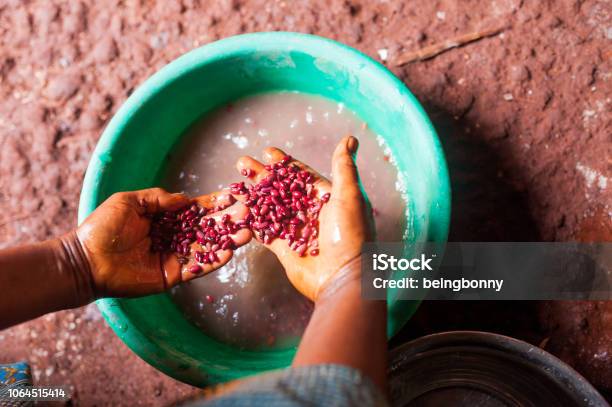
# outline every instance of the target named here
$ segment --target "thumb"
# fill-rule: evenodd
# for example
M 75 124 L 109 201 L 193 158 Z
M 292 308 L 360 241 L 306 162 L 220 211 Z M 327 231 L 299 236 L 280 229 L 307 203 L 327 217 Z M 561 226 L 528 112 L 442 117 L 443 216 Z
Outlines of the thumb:
M 128 198 L 135 202 L 139 212 L 153 214 L 160 211 L 170 211 L 179 209 L 189 204 L 190 200 L 187 196 L 181 193 L 170 193 L 160 188 L 148 188 L 150 189 L 141 190 L 128 193 Z
M 356 165 L 354 159 L 358 146 L 358 140 L 352 136 L 345 136 L 337 146 L 333 154 L 332 161 L 332 197 L 338 197 L 346 194 L 350 196 L 360 195 L 359 179 Z

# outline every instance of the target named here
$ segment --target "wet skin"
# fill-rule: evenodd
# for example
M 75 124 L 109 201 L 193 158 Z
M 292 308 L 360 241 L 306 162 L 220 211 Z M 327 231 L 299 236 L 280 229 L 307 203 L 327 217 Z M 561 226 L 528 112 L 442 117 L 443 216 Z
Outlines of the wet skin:
M 161 292 L 177 284 L 198 277 L 188 271 L 188 266 L 194 262 L 192 255 L 186 267 L 182 267 L 173 253 L 155 253 L 150 250 L 151 240 L 148 236 L 151 222 L 147 214 L 180 209 L 194 202 L 209 210 L 219 206 L 225 206 L 224 201 L 228 201 L 229 193 L 221 191 L 191 199 L 182 194 L 172 194 L 158 188 L 140 191 L 120 193 L 114 195 L 102 204 L 77 230 L 77 236 L 85 250 L 91 266 L 91 272 L 96 289 L 96 295 L 100 297 L 109 296 L 117 297 L 146 295 Z M 230 214 L 232 220 L 244 219 L 248 209 L 239 201 L 221 211 L 209 213 L 205 218 L 211 217 L 220 220 L 224 214 Z M 231 259 L 234 250 L 221 250 L 217 252 L 219 260 L 211 264 L 202 265 L 203 275 L 221 267 Z M 231 235 L 238 248 L 251 240 L 251 234 L 248 229 L 243 229 Z
M 354 167 L 353 158 L 358 146 L 357 140 L 352 137 L 345 137 L 337 146 L 332 159 L 332 168 L 333 184 L 303 163 L 293 159 L 292 163 L 315 174 L 316 180 L 314 184 L 319 197 L 331 192 L 330 201 L 323 206 L 319 215 L 319 254 L 315 256 L 309 255 L 301 257 L 289 247 L 285 240 L 277 239 L 266 245 L 279 258 L 292 284 L 304 295 L 315 302 L 321 290 L 330 280 L 335 273 L 360 256 L 363 243 L 373 239 L 374 233 L 373 223 L 368 203 L 359 186 L 358 175 Z M 251 180 L 256 182 L 266 177 L 269 173 L 264 169 L 264 164 L 250 156 L 246 156 L 239 159 L 237 166 L 239 172 L 245 169 L 252 170 Z M 279 148 L 267 148 L 264 152 L 264 157 L 267 164 L 272 164 L 280 161 L 287 155 Z
M 181 267 L 175 255 L 154 253 L 150 247 L 150 214 L 178 209 L 194 202 L 182 194 L 171 194 L 159 188 L 119 193 L 112 196 L 93 212 L 77 230 L 61 237 L 43 242 L 0 251 L 0 287 L 9 287 L 0 298 L 0 329 L 53 311 L 80 306 L 104 296 L 121 297 L 146 295 L 160 292 L 183 281 L 197 277 Z M 361 191 L 354 157 L 357 150 L 357 140 L 346 136 L 338 145 L 333 155 L 332 184 L 318 175 L 316 185 L 320 195 L 330 193 L 331 197 L 319 214 L 319 255 L 301 257 L 289 248 L 286 241 L 276 239 L 267 245 L 280 259 L 290 280 L 301 293 L 315 301 L 315 308 L 292 365 L 339 364 L 353 367 L 369 377 L 383 390 L 386 385 L 386 303 L 382 301 L 366 301 L 361 296 L 360 278 L 362 244 L 374 237 L 372 216 L 365 196 Z M 249 210 L 238 200 L 222 211 L 207 215 L 219 218 L 227 213 L 234 220 L 244 219 Z M 253 181 L 265 176 L 263 164 L 250 157 L 242 157 L 238 163 L 239 170 L 249 168 L 253 170 Z M 194 200 L 206 208 L 217 207 L 225 192 L 198 197 Z M 230 261 L 232 250 L 218 252 L 219 262 L 205 266 L 204 272 L 210 272 Z M 250 230 L 242 229 L 232 236 L 237 246 L 245 244 L 252 238 Z M 286 156 L 280 149 L 266 149 L 266 160 L 273 163 Z M 304 164 L 295 162 L 304 169 Z

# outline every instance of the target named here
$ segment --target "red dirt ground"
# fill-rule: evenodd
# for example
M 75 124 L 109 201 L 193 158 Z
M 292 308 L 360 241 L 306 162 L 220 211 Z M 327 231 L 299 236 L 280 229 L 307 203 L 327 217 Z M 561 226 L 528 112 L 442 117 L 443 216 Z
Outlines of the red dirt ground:
M 612 3 L 602 0 L 525 1 L 521 0 L 461 1 L 328 0 L 118 1 L 0 0 L 0 248 L 40 240 L 74 229 L 81 182 L 89 158 L 106 122 L 132 91 L 157 69 L 188 50 L 224 37 L 245 32 L 283 30 L 311 33 L 342 41 L 387 64 L 424 103 L 439 131 L 447 154 L 453 186 L 453 216 L 450 239 L 455 241 L 612 240 L 612 140 L 611 109 Z M 166 405 L 194 393 L 194 389 L 164 376 L 135 356 L 105 325 L 94 306 L 50 315 L 0 333 L 1 362 L 26 359 L 32 362 L 37 384 L 68 384 L 74 388 L 74 405 Z M 449 303 L 426 303 L 394 343 L 423 333 L 456 328 L 477 328 L 506 333 L 539 344 L 570 363 L 602 390 L 612 392 L 612 303 L 464 303 L 450 307 Z M 400 52 L 415 50 L 461 34 L 497 26 L 507 27 L 500 34 L 451 50 L 429 60 L 395 67 Z

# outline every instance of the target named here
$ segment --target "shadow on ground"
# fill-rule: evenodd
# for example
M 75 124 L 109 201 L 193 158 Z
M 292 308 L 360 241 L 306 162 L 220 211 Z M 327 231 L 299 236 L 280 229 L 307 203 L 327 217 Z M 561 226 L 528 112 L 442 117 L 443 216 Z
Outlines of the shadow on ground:
M 434 124 L 442 142 L 449 168 L 452 193 L 452 208 L 449 241 L 480 241 L 539 241 L 540 237 L 534 221 L 529 214 L 525 192 L 518 190 L 504 175 L 509 170 L 500 166 L 502 161 L 484 141 L 484 135 L 478 133 L 478 129 L 462 117 L 457 118 L 435 106 L 426 106 L 427 111 Z M 545 338 L 538 320 L 537 310 L 538 302 L 532 301 L 424 301 L 413 317 L 391 342 L 392 347 L 421 336 L 437 332 L 456 330 L 478 330 L 500 333 L 528 341 L 537 345 Z

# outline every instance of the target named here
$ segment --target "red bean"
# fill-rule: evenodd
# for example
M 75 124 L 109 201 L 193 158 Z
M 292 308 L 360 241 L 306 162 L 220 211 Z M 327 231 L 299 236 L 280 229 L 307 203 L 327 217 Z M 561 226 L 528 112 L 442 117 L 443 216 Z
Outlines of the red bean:
M 274 204 L 278 206 L 284 206 L 284 201 L 279 198 L 279 197 L 274 196 L 270 198 Z M 263 200 L 262 203 L 263 205 Z
M 193 274 L 198 274 L 202 272 L 202 270 L 201 266 L 195 264 L 189 267 L 189 272 Z
M 296 218 L 300 220 L 302 223 L 306 224 L 308 221 L 306 217 L 306 214 L 302 211 L 298 211 L 296 214 Z

